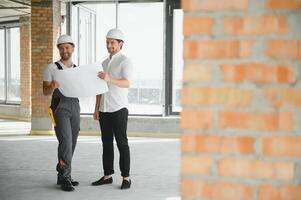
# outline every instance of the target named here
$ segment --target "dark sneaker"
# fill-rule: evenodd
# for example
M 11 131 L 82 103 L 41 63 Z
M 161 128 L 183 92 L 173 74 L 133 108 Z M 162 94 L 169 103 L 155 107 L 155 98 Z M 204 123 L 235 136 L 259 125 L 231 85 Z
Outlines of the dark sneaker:
M 62 181 L 61 182 L 61 189 L 64 191 L 68 191 L 68 192 L 76 190 L 73 188 L 75 187 L 73 187 L 70 179 L 66 179 Z
M 131 180 L 125 180 L 125 178 L 122 182 L 121 187 L 121 189 L 129 189 L 131 186 Z
M 71 184 L 74 186 L 78 186 L 79 184 L 79 182 L 77 181 L 73 181 L 75 180 L 71 179 Z
M 112 184 L 113 180 L 113 178 L 111 177 L 107 179 L 103 179 L 105 178 L 103 176 L 102 178 L 94 182 L 92 182 L 93 187 L 94 186 L 97 186 L 107 184 Z
M 58 175 L 57 178 L 57 185 L 61 185 L 61 184 L 63 180 L 63 178 L 62 177 Z M 74 179 L 69 180 L 71 181 L 72 186 L 78 186 L 79 184 L 79 182 L 77 181 L 72 180 Z

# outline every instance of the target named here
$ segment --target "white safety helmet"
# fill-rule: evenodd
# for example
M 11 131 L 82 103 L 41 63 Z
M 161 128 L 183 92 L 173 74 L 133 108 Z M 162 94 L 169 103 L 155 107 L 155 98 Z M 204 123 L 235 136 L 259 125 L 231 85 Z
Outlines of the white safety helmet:
M 57 47 L 61 44 L 65 43 L 69 43 L 73 45 L 74 47 L 75 45 L 73 41 L 71 36 L 67 35 L 62 35 L 58 38 L 57 43 Z
M 106 38 L 116 39 L 124 41 L 124 35 L 121 30 L 114 28 L 116 29 L 113 29 L 109 30 L 106 36 Z

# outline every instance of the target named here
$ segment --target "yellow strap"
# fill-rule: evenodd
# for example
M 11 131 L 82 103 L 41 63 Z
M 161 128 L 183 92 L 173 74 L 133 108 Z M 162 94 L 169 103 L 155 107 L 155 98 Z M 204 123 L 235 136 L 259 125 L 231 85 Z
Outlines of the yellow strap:
M 56 127 L 56 123 L 54 117 L 53 112 L 51 108 L 49 108 L 49 112 L 51 120 L 54 126 L 55 127 Z

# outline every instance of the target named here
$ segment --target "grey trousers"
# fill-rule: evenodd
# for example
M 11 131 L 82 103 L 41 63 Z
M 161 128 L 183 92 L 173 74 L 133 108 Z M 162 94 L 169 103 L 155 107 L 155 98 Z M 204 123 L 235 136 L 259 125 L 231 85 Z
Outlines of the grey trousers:
M 73 154 L 75 149 L 80 128 L 80 111 L 79 100 L 76 98 L 67 98 L 65 97 L 60 99 L 60 102 L 56 109 L 54 113 L 54 118 L 56 123 L 55 132 L 59 143 L 58 148 L 58 163 L 56 169 L 58 171 L 58 175 L 62 178 L 71 178 L 71 165 Z

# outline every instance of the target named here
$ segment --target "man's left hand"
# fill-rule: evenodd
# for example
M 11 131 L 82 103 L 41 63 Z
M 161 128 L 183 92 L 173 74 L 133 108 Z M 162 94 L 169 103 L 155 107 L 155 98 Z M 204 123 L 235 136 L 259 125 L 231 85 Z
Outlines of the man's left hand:
M 102 71 L 98 73 L 98 77 L 102 79 L 107 82 L 110 82 L 111 79 L 108 73 Z

